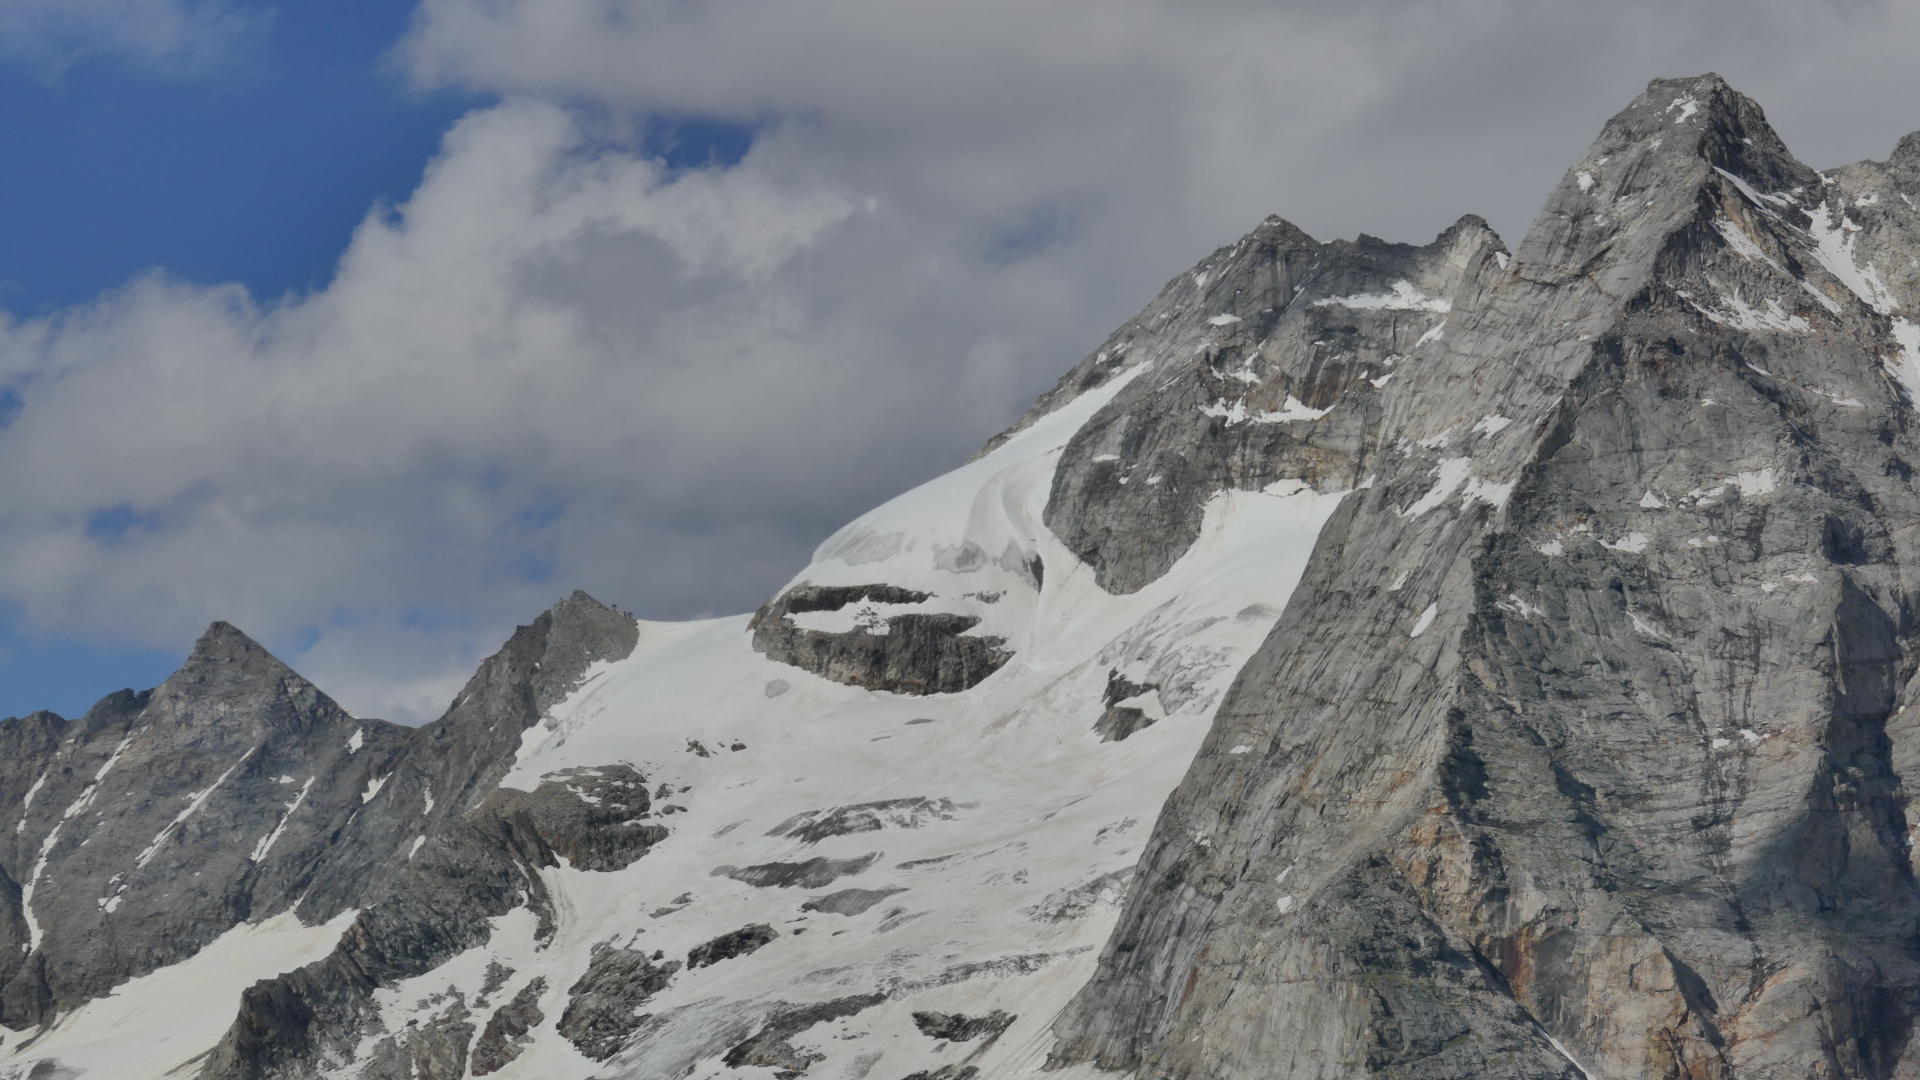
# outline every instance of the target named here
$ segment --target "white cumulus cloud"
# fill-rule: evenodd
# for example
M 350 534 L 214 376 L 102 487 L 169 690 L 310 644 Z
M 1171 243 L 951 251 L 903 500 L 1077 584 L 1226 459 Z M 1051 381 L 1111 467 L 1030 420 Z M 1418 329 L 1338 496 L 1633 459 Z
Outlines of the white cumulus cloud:
M 1410 4 L 992 0 L 904 5 L 863 0 L 425 0 L 397 56 L 420 86 L 455 85 L 503 97 L 459 121 L 408 201 L 368 216 L 324 290 L 267 304 L 239 289 L 148 275 L 76 309 L 0 326 L 0 389 L 19 402 L 0 426 L 0 598 L 21 606 L 32 629 L 179 648 L 214 617 L 256 633 L 361 714 L 427 719 L 507 632 L 576 585 L 649 616 L 683 617 L 751 608 L 802 564 L 811 545 L 868 505 L 960 461 L 1177 272 L 1277 211 L 1324 239 L 1366 232 L 1422 243 L 1463 213 L 1482 212 L 1513 240 L 1566 164 L 1650 76 L 1718 70 L 1771 107 L 1790 142 L 1817 165 L 1886 151 L 1919 118 L 1914 69 L 1897 55 L 1920 23 L 1905 7 L 1722 3 L 1546 5 L 1494 0 Z M 752 148 L 736 166 L 670 171 L 641 154 L 636 133 L 662 117 L 704 117 L 754 126 Z M 95 6 L 203 18 L 223 10 L 149 0 Z M 0 0 L 0 27 L 38 6 Z

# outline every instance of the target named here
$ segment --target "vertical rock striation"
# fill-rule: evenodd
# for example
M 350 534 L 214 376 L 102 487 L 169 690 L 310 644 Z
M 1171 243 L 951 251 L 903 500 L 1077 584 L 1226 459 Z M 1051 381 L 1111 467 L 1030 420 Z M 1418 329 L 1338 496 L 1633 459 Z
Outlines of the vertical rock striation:
M 156 690 L 112 694 L 77 721 L 45 713 L 0 724 L 0 803 L 13 810 L 13 828 L 0 833 L 0 863 L 7 878 L 0 942 L 0 1021 L 17 1028 L 39 1024 L 123 982 L 185 958 L 237 923 L 285 911 L 313 886 L 336 833 L 359 811 L 367 785 L 388 771 L 411 732 L 395 724 L 357 720 L 231 625 L 215 622 L 197 644 L 185 665 Z
M 425 970 L 486 936 L 485 918 L 543 898 L 530 867 L 554 864 L 557 851 L 595 870 L 625 867 L 667 832 L 649 822 L 644 776 L 618 768 L 526 793 L 498 788 L 527 730 L 580 683 L 596 661 L 621 659 L 636 646 L 635 622 L 578 592 L 516 635 L 476 673 L 445 718 L 419 729 L 352 716 L 232 625 L 213 623 L 183 667 L 155 690 L 112 694 L 77 721 L 44 712 L 0 724 L 0 804 L 18 808 L 0 849 L 0 1022 L 17 1030 L 41 1025 L 125 982 L 183 960 L 235 926 L 295 909 L 310 926 L 357 908 L 362 912 L 332 959 L 249 993 L 237 1030 L 206 1075 L 257 1075 L 274 1062 L 324 1051 L 331 1039 L 355 1040 L 371 988 L 397 973 Z M 423 1044 L 393 1047 L 394 1061 L 429 1053 Z
M 355 908 L 361 912 L 329 958 L 253 987 L 244 994 L 236 1022 L 200 1073 L 207 1080 L 312 1074 L 315 1065 L 353 1059 L 364 1037 L 384 1034 L 372 996 L 374 989 L 432 969 L 489 938 L 489 920 L 523 905 L 532 907 L 549 929 L 554 915 L 536 868 L 557 865 L 556 852 L 567 852 L 595 869 L 617 869 L 637 859 L 666 832 L 657 825 L 634 825 L 649 812 L 644 777 L 628 768 L 570 785 L 564 778 L 529 793 L 499 787 L 528 731 L 589 676 L 595 662 L 622 659 L 633 651 L 639 634 L 634 620 L 578 592 L 522 628 L 473 675 L 444 717 L 413 732 L 363 813 L 341 831 L 298 912 L 312 922 Z M 440 1051 L 432 1033 L 395 1032 L 374 1044 L 373 1057 L 401 1075 Z M 454 1002 L 443 1027 L 460 1033 L 458 1077 L 472 1026 L 463 1003 Z
M 1362 442 L 1372 480 L 1336 513 L 1281 621 L 1237 679 L 1191 772 L 1164 809 L 1098 973 L 1056 1025 L 1055 1065 L 1081 1061 L 1165 1077 L 1887 1077 L 1920 1066 L 1908 1039 L 1920 1000 L 1920 951 L 1904 777 L 1917 758 L 1908 652 L 1920 500 L 1910 483 L 1920 343 L 1901 314 L 1920 305 L 1919 139 L 1885 162 L 1819 174 L 1792 159 L 1755 104 L 1708 76 L 1652 83 L 1566 175 L 1512 259 L 1463 277 L 1442 330 L 1398 369 Z
M 1920 513 L 1920 134 L 1880 161 L 1817 173 L 1792 158 L 1755 104 L 1713 76 L 1653 82 L 1568 172 L 1515 253 L 1471 216 L 1424 245 L 1315 240 L 1276 217 L 1179 277 L 972 462 L 848 524 L 752 619 L 642 628 L 579 592 L 512 635 L 435 723 L 416 730 L 351 716 L 233 627 L 215 623 L 182 670 L 153 692 L 113 694 L 78 721 L 42 713 L 0 724 L 0 1004 L 5 1075 L 77 1075 L 58 1055 L 127 1037 L 118 1017 L 70 1010 L 191 956 L 230 929 L 287 912 L 348 928 L 325 959 L 252 985 L 223 1041 L 192 1063 L 206 1080 L 495 1075 L 1013 1077 L 1087 1064 L 1143 1080 L 1783 1080 L 1920 1078 L 1920 916 L 1905 779 L 1920 768 L 1920 689 L 1912 679 Z M 1136 855 L 1133 845 L 1197 743 L 1199 752 Z

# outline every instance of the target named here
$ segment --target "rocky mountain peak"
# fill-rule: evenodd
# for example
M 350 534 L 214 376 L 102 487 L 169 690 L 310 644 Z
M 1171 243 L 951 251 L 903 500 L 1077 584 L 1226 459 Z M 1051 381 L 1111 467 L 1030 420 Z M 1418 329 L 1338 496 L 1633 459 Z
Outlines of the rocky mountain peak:
M 1909 944 L 1920 906 L 1908 850 L 1904 776 L 1919 761 L 1901 628 L 1913 625 L 1913 389 L 1920 381 L 1920 333 L 1901 314 L 1919 303 L 1920 221 L 1897 167 L 1863 163 L 1821 175 L 1791 157 L 1754 103 L 1711 76 L 1652 82 L 1566 174 L 1510 262 L 1464 283 L 1437 334 L 1383 394 L 1373 485 L 1348 497 L 1271 637 L 1246 667 L 1144 855 L 1133 896 L 1095 976 L 1057 1026 L 1056 1064 L 1085 1061 L 1162 1078 L 1328 1074 L 1317 1061 L 1366 1061 L 1366 1074 L 1439 1078 L 1889 1076 L 1914 1068 L 1909 1007 L 1893 1022 L 1838 1002 L 1917 1000 L 1920 976 Z
M 1887 161 L 1882 163 L 1864 162 L 1831 172 L 1842 173 L 1862 165 L 1875 165 L 1874 171 L 1883 175 L 1887 183 L 1908 192 L 1920 189 L 1920 131 L 1909 133 L 1899 140 Z
M 1819 187 L 1818 175 L 1792 157 L 1755 102 L 1729 87 L 1719 76 L 1710 74 L 1688 79 L 1654 80 L 1640 97 L 1609 120 L 1591 146 L 1565 174 L 1514 254 L 1517 275 L 1551 286 L 1589 276 L 1606 295 L 1623 298 L 1638 290 L 1650 265 L 1647 257 L 1669 234 L 1685 226 L 1718 189 L 1738 182 L 1768 192 Z
M 182 684 L 217 685 L 256 682 L 263 678 L 278 678 L 291 673 L 290 669 L 263 646 L 232 624 L 215 620 L 196 642 L 193 649 L 173 679 Z
M 120 1022 L 207 973 L 167 964 L 239 942 L 311 936 L 312 947 L 247 962 L 219 1000 L 239 1005 L 224 1039 L 204 1022 L 148 1071 L 230 1080 L 721 1077 L 744 1068 L 801 1076 L 973 1080 L 1117 1073 L 1156 1080 L 1678 1080 L 1920 1077 L 1920 899 L 1911 852 L 1920 713 L 1910 629 L 1919 623 L 1920 463 L 1920 136 L 1880 161 L 1815 172 L 1791 157 L 1753 102 L 1711 75 L 1652 82 L 1565 175 L 1515 254 L 1471 214 L 1425 244 L 1316 239 L 1277 215 L 1179 275 L 973 461 L 850 522 L 755 617 L 643 625 L 577 591 L 512 634 L 436 722 L 413 730 L 349 717 L 235 628 L 218 623 L 160 692 L 109 696 L 78 726 L 44 714 L 0 726 L 0 896 L 0 1021 L 54 1026 L 0 1047 L 0 1075 L 120 1077 L 102 1049 L 137 1045 Z M 139 1005 L 91 1002 L 151 971 Z
M 185 724 L 235 722 L 264 725 L 285 730 L 300 730 L 351 719 L 344 709 L 237 627 L 216 620 L 200 638 L 185 663 L 153 692 L 144 716 L 147 722 Z
M 631 653 L 639 640 L 639 628 L 634 618 L 606 606 L 578 588 L 567 598 L 559 602 L 542 617 L 547 620 L 543 657 L 539 662 L 540 671 L 533 681 L 535 710 L 543 714 L 575 690 L 593 662 L 622 659 Z

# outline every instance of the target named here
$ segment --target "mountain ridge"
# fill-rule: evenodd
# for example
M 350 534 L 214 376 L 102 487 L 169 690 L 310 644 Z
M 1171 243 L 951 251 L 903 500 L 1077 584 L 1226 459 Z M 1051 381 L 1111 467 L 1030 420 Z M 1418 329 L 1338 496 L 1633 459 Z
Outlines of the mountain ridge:
M 354 719 L 232 627 L 216 622 L 177 677 L 146 694 L 114 694 L 77 722 L 42 713 L 0 725 L 0 797 L 23 807 L 0 883 L 0 995 L 0 1076 L 137 1077 L 190 1066 L 202 1077 L 857 1077 L 964 1080 L 1018 1076 L 1548 1078 L 1896 1077 L 1920 1072 L 1920 917 L 1904 779 L 1920 762 L 1914 660 L 1912 412 L 1920 385 L 1920 132 L 1888 158 L 1816 173 L 1795 160 L 1752 101 L 1709 75 L 1651 82 L 1567 172 L 1513 252 L 1470 214 L 1426 245 L 1316 240 L 1277 216 L 1184 273 L 963 467 L 848 523 L 754 617 L 642 624 L 577 593 L 513 634 L 436 722 L 416 730 Z M 238 1018 L 141 1063 L 112 1043 L 116 1002 L 164 1015 L 157 988 L 249 935 L 290 943 L 232 994 Z M 135 872 L 163 859 L 216 871 L 220 886 L 171 903 Z
M 1889 1003 L 1913 995 L 1913 961 L 1898 928 L 1912 925 L 1911 871 L 1902 836 L 1886 832 L 1899 775 L 1868 749 L 1886 710 L 1853 699 L 1893 678 L 1895 627 L 1912 621 L 1905 598 L 1851 538 L 1875 532 L 1861 510 L 1920 512 L 1898 469 L 1853 465 L 1853 447 L 1901 446 L 1898 430 L 1861 431 L 1852 413 L 1901 416 L 1901 389 L 1886 369 L 1892 326 L 1817 235 L 1829 208 L 1756 192 L 1828 183 L 1790 158 L 1753 104 L 1713 77 L 1652 83 L 1569 172 L 1514 257 L 1511 277 L 1456 305 L 1447 326 L 1458 360 L 1437 359 L 1418 406 L 1402 398 L 1407 435 L 1436 439 L 1498 409 L 1508 440 L 1470 458 L 1512 497 L 1440 524 L 1406 559 L 1376 543 L 1448 481 L 1444 458 L 1336 517 L 1321 543 L 1344 537 L 1342 554 L 1317 562 L 1267 646 L 1247 665 L 1186 782 L 1162 816 L 1130 905 L 1095 978 L 1061 1023 L 1057 1063 L 1086 1059 L 1166 1077 L 1237 1074 L 1263 1059 L 1302 1077 L 1338 1074 L 1320 1046 L 1340 1045 L 1402 1075 L 1760 1076 L 1822 1060 L 1832 1075 L 1879 1075 L 1899 1052 L 1871 1014 L 1781 1031 L 1780 1006 L 1742 992 L 1734 940 L 1711 947 L 1661 927 L 1712 928 L 1722 916 L 1686 905 L 1688 888 L 1739 892 L 1743 872 L 1772 873 L 1767 859 L 1737 851 L 1804 824 L 1790 804 L 1756 808 L 1741 844 L 1711 828 L 1695 859 L 1725 868 L 1698 885 L 1650 835 L 1682 812 L 1639 814 L 1634 803 L 1699 771 L 1737 783 L 1690 812 L 1700 821 L 1734 821 L 1753 768 L 1805 792 L 1864 769 L 1863 806 L 1858 861 L 1885 866 L 1895 885 L 1826 890 L 1831 900 L 1891 914 L 1887 935 L 1852 934 Z M 1757 638 L 1747 680 L 1778 670 L 1784 701 L 1838 725 L 1798 735 L 1805 753 L 1757 766 L 1741 752 L 1808 723 L 1741 698 L 1739 721 L 1716 726 L 1712 680 L 1742 680 L 1714 658 L 1708 626 L 1772 626 L 1778 582 L 1753 582 L 1759 602 L 1716 603 L 1714 557 L 1741 542 L 1743 561 L 1791 562 L 1793 584 L 1825 585 L 1834 615 Z M 1774 443 L 1805 446 L 1813 483 L 1841 487 L 1795 536 L 1755 533 L 1789 481 Z M 1848 936 L 1787 911 L 1771 927 L 1734 933 L 1756 952 L 1792 956 Z M 1820 708 L 1822 675 L 1775 649 L 1829 628 L 1842 675 L 1835 707 Z M 1814 966 L 1772 988 L 1776 996 L 1849 1001 L 1862 974 Z M 1650 673 L 1641 704 L 1582 677 L 1584 651 L 1615 671 Z M 1505 347 L 1509 304 L 1552 321 L 1549 339 Z M 1620 962 L 1658 966 L 1663 992 L 1621 996 Z M 1311 613 L 1335 594 L 1370 599 L 1332 628 Z M 1185 883 L 1238 854 L 1249 865 L 1194 895 Z M 1369 972 L 1416 979 L 1395 996 L 1355 990 Z M 1645 553 L 1687 519 L 1703 526 L 1670 555 Z M 1687 344 L 1703 324 L 1735 330 L 1725 351 Z M 1705 351 L 1710 391 L 1687 386 L 1681 359 Z M 1517 820 L 1545 816 L 1571 824 L 1531 843 Z M 1765 235 L 1801 258 L 1771 259 L 1754 238 L 1762 221 L 1780 223 Z M 1614 742 L 1654 738 L 1670 757 L 1657 764 Z M 1447 410 L 1446 383 L 1478 383 L 1467 410 Z M 1742 423 L 1691 436 L 1696 411 Z M 1378 926 L 1407 926 L 1408 942 L 1383 950 Z M 1591 876 L 1552 866 L 1590 849 Z M 1301 937 L 1284 949 L 1263 942 L 1282 923 Z M 1589 700 L 1619 727 L 1575 720 Z M 1648 526 L 1606 536 L 1597 531 L 1620 516 Z M 1837 764 L 1822 740 L 1859 745 Z M 1694 116 L 1703 130 L 1662 146 Z M 1817 882 L 1834 867 L 1785 868 Z M 1621 889 L 1652 894 L 1623 909 Z M 1662 414 L 1668 396 L 1692 411 Z

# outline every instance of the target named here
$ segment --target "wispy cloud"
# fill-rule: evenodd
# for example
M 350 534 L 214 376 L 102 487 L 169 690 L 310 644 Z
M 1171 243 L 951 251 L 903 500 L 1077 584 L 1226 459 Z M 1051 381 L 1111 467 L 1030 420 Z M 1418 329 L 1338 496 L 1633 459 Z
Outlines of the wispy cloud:
M 55 72 L 89 55 L 114 57 L 165 72 L 196 72 L 230 56 L 233 48 L 265 29 L 268 15 L 260 11 L 243 11 L 219 0 L 0 0 L 0 54 Z

